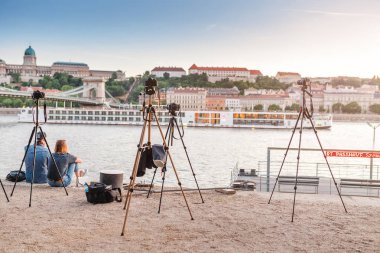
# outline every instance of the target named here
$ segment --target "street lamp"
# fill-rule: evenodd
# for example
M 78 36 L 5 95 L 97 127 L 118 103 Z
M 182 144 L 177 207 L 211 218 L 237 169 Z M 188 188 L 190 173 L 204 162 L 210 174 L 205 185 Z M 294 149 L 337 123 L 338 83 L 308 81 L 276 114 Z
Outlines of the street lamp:
M 375 148 L 375 144 L 376 128 L 378 128 L 380 125 L 380 123 L 376 124 L 367 122 L 368 125 L 372 128 L 373 128 L 373 141 L 372 150 L 373 152 Z M 370 180 L 372 180 L 373 172 L 373 159 L 371 156 L 370 161 Z

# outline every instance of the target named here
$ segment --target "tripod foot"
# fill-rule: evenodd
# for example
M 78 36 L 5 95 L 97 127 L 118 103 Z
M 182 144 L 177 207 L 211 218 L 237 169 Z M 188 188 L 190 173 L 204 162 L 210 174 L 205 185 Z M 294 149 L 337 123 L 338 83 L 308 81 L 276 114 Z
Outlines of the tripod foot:
M 122 231 L 121 236 L 124 236 L 124 232 L 123 233 Z
M 194 220 L 193 216 L 192 218 L 191 216 L 191 220 Z

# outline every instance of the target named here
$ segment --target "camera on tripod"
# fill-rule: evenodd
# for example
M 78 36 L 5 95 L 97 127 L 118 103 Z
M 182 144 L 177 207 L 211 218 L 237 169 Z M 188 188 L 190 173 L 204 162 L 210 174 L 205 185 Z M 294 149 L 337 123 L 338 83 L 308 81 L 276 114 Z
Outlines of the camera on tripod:
M 145 94 L 150 95 L 154 95 L 155 93 L 155 87 L 157 87 L 157 80 L 150 77 L 149 77 L 147 81 L 146 80 L 144 90 Z
M 45 98 L 45 93 L 38 90 L 36 92 L 35 90 L 32 94 L 32 99 L 35 100 L 41 99 Z
M 175 103 L 171 103 L 167 105 L 166 108 L 169 112 L 170 114 L 175 116 L 177 111 L 181 110 L 180 109 L 180 105 Z
M 311 85 L 310 80 L 311 79 L 306 78 L 302 78 L 302 79 L 297 81 L 297 84 L 303 86 L 309 86 Z

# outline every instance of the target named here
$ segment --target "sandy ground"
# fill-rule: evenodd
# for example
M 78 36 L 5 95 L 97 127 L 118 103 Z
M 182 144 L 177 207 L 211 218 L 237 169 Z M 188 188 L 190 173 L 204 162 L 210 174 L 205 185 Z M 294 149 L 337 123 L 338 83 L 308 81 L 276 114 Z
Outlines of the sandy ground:
M 181 194 L 165 192 L 161 214 L 157 214 L 159 194 L 155 194 L 149 199 L 142 195 L 135 195 L 132 201 L 127 230 L 124 237 L 120 236 L 124 217 L 121 203 L 101 204 L 95 205 L 87 203 L 83 188 L 68 188 L 69 196 L 65 195 L 63 189 L 40 186 L 34 188 L 32 207 L 28 208 L 29 188 L 26 184 L 19 184 L 10 202 L 6 202 L 3 192 L 0 192 L 0 252 L 365 252 L 380 252 L 380 198 L 343 197 L 349 212 L 345 214 L 338 196 L 301 194 L 297 195 L 295 222 L 291 223 L 292 199 L 293 195 L 284 193 L 275 193 L 272 204 L 267 205 L 269 194 L 254 192 L 239 192 L 234 195 L 225 195 L 211 191 L 204 192 L 205 204 L 200 204 L 200 197 L 195 193 L 186 193 L 195 220 L 191 221 Z M 6 189 L 9 194 L 11 187 L 8 183 Z

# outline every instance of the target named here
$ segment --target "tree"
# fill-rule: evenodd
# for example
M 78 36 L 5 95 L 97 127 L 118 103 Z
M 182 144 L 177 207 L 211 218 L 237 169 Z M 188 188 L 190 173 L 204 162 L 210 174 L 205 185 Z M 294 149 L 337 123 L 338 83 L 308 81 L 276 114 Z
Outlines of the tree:
M 270 106 L 269 104 L 268 111 L 282 111 L 281 107 L 279 105 L 275 104 L 271 104 Z
M 252 108 L 256 111 L 262 111 L 263 109 L 263 105 L 262 104 L 258 104 L 256 105 Z
M 117 79 L 117 73 L 115 72 L 113 72 L 111 78 L 112 79 L 114 80 Z
M 12 82 L 14 83 L 18 83 L 21 82 L 20 73 L 12 73 L 10 74 L 12 78 Z
M 343 105 L 342 112 L 345 113 L 354 114 L 361 113 L 361 109 L 360 105 L 356 102 L 352 102 L 348 104 L 344 106 Z
M 374 113 L 379 114 L 380 114 L 380 104 L 373 104 L 369 106 L 369 110 Z
M 170 74 L 167 72 L 166 71 L 163 75 L 164 79 L 169 79 L 170 78 Z
M 323 112 L 322 113 L 326 111 L 323 105 L 320 105 L 319 108 L 319 112 Z
M 285 109 L 287 111 L 297 111 L 297 113 L 300 109 L 300 108 L 299 104 L 294 103 L 290 106 L 286 106 Z
M 73 89 L 73 86 L 69 85 L 63 85 L 61 88 L 62 91 L 67 91 Z
M 335 113 L 340 113 L 342 112 L 343 104 L 341 103 L 336 103 L 332 105 L 332 112 Z

